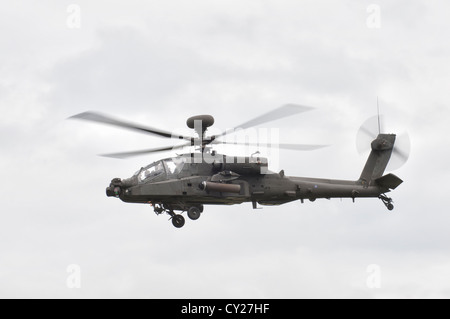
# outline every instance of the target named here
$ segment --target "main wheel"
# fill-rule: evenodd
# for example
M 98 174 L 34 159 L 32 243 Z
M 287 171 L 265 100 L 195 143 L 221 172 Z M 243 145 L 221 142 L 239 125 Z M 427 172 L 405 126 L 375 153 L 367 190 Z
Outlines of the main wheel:
M 394 205 L 391 203 L 387 204 L 388 211 L 389 209 L 390 211 L 394 209 Z
M 189 208 L 188 213 L 188 217 L 192 220 L 196 220 L 200 217 L 201 211 L 198 207 L 193 206 Z
M 173 215 L 172 222 L 173 226 L 177 227 L 175 228 L 180 228 L 184 226 L 185 222 L 185 218 L 181 215 L 175 215 L 174 217 Z

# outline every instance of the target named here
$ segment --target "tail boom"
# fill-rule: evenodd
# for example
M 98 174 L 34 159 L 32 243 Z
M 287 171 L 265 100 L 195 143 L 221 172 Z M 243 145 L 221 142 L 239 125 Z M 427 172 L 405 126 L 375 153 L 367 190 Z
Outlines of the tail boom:
M 392 200 L 384 194 L 398 187 L 403 181 L 393 174 L 383 175 L 392 154 L 396 136 L 395 134 L 379 134 L 377 138 L 371 143 L 371 152 L 365 165 L 360 177 L 357 181 L 324 179 L 299 177 L 288 177 L 296 186 L 296 191 L 294 196 L 301 200 L 308 199 L 313 201 L 319 198 L 352 198 L 352 199 L 365 197 L 381 199 L 389 210 L 393 209 Z

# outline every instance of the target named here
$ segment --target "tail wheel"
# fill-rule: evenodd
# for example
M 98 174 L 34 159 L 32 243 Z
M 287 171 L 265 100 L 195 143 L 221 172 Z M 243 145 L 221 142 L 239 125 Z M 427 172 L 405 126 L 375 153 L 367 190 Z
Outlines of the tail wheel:
M 391 211 L 394 209 L 394 205 L 392 204 L 393 200 L 385 195 L 384 194 L 380 194 L 382 195 L 379 195 L 379 199 L 381 199 L 383 203 L 387 208 L 390 212 Z
M 174 217 L 173 215 L 172 222 L 173 226 L 177 227 L 175 228 L 180 228 L 184 226 L 185 222 L 185 218 L 181 215 L 175 215 Z
M 192 220 L 196 220 L 200 217 L 201 211 L 199 207 L 198 207 L 193 206 L 189 208 L 188 213 L 188 217 Z

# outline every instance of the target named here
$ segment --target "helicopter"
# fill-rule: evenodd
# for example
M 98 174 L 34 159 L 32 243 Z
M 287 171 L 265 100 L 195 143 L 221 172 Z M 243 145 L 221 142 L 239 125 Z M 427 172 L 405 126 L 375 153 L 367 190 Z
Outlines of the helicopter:
M 176 134 L 163 130 L 118 119 L 101 113 L 89 111 L 75 115 L 69 118 L 105 124 L 166 138 L 184 140 L 183 144 L 179 145 L 103 155 L 108 157 L 121 158 L 174 150 L 190 146 L 195 147 L 195 151 L 159 160 L 141 168 L 128 178 L 113 178 L 106 190 L 106 196 L 118 198 L 124 202 L 150 204 L 157 215 L 168 214 L 174 227 L 179 228 L 185 226 L 185 219 L 182 213 L 186 212 L 190 220 L 198 220 L 202 214 L 206 205 L 230 205 L 251 202 L 254 210 L 260 205 L 280 205 L 298 200 L 302 203 L 306 200 L 341 198 L 351 198 L 354 203 L 356 198 L 379 198 L 389 211 L 394 209 L 393 200 L 385 194 L 395 189 L 404 181 L 392 173 L 383 175 L 392 154 L 397 154 L 406 161 L 408 155 L 395 148 L 396 135 L 378 132 L 370 144 L 370 154 L 358 180 L 341 180 L 287 176 L 283 169 L 277 173 L 268 170 L 268 158 L 253 154 L 249 156 L 231 156 L 217 153 L 212 146 L 219 144 L 231 144 L 221 140 L 225 135 L 235 132 L 234 128 L 217 135 L 208 136 L 207 131 L 214 123 L 214 117 L 210 115 L 198 115 L 187 118 L 186 125 L 195 131 L 195 137 Z M 244 129 L 313 109 L 311 107 L 294 104 L 287 104 L 237 126 Z M 277 144 L 279 148 L 294 150 L 315 150 L 328 145 L 290 144 Z M 360 132 L 372 134 L 362 127 Z

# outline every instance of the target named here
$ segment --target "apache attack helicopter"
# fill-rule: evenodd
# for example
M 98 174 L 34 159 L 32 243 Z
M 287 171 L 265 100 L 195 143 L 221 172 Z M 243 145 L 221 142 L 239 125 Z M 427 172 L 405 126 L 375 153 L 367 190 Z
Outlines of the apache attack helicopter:
M 92 121 L 168 138 L 186 141 L 180 145 L 104 155 L 109 157 L 122 158 L 158 152 L 175 150 L 190 146 L 196 147 L 196 151 L 160 160 L 141 168 L 130 178 L 114 178 L 106 189 L 106 196 L 120 198 L 123 202 L 150 204 L 157 215 L 167 213 L 171 218 L 173 225 L 178 228 L 184 226 L 185 220 L 181 213 L 186 212 L 190 220 L 196 220 L 200 217 L 205 205 L 230 205 L 251 202 L 254 209 L 259 205 L 279 205 L 298 200 L 303 203 L 305 199 L 313 201 L 319 198 L 352 198 L 379 198 L 390 211 L 394 208 L 392 199 L 385 194 L 398 187 L 403 181 L 393 174 L 383 175 L 392 153 L 396 154 L 405 161 L 408 156 L 395 148 L 396 134 L 378 134 L 370 145 L 371 151 L 358 181 L 286 176 L 283 170 L 277 173 L 269 171 L 267 158 L 252 155 L 248 157 L 236 157 L 216 153 L 211 147 L 216 144 L 231 144 L 220 140 L 220 138 L 235 131 L 235 129 L 228 130 L 218 135 L 210 136 L 206 134 L 208 128 L 214 124 L 214 118 L 210 115 L 197 115 L 187 119 L 187 126 L 195 131 L 196 137 L 178 135 L 166 131 L 121 120 L 95 112 L 83 112 L 70 118 Z M 244 129 L 312 109 L 311 107 L 289 104 L 237 126 Z M 294 150 L 311 150 L 318 149 L 327 145 L 280 144 L 276 147 Z M 362 127 L 361 131 L 367 134 L 371 133 Z

